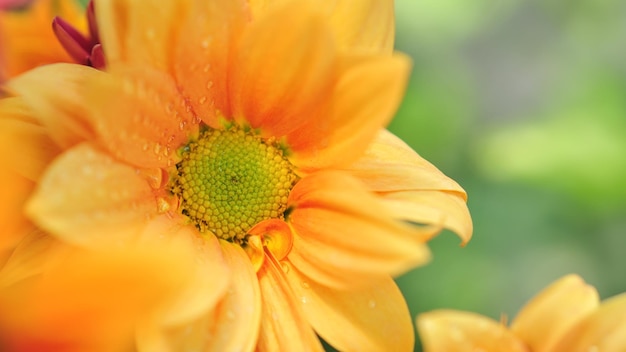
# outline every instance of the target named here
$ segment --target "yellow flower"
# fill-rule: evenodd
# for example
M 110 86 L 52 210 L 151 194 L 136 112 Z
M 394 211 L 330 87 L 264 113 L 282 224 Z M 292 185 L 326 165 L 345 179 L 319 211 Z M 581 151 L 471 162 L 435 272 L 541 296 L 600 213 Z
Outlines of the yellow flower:
M 34 0 L 25 10 L 7 11 L 0 10 L 0 82 L 33 68 L 41 65 L 59 62 L 74 62 L 65 51 L 50 29 L 53 17 L 58 14 L 82 30 L 88 26 L 82 15 L 77 0 Z
M 520 311 L 509 327 L 484 316 L 468 312 L 445 310 L 434 311 L 422 314 L 417 319 L 418 329 L 425 351 L 486 351 L 579 352 L 616 352 L 626 350 L 626 294 L 622 294 L 606 300 L 600 304 L 597 291 L 575 275 L 567 275 L 546 288 L 526 304 Z
M 38 68 L 10 81 L 5 89 L 14 95 L 1 103 L 2 120 L 12 124 L 21 119 L 43 129 L 55 148 L 32 161 L 42 168 L 30 177 L 22 176 L 29 160 L 9 160 L 7 165 L 36 189 L 16 193 L 26 200 L 25 215 L 40 230 L 31 231 L 18 246 L 0 274 L 0 306 L 9 310 L 0 322 L 13 346 L 69 346 L 73 348 L 116 348 L 129 341 L 134 326 L 139 350 L 323 350 L 315 333 L 340 350 L 411 350 L 415 339 L 407 306 L 392 278 L 429 260 L 426 242 L 445 227 L 457 232 L 465 244 L 471 237 L 472 226 L 463 189 L 384 129 L 402 97 L 410 66 L 407 56 L 393 52 L 393 2 L 376 0 L 317 4 L 311 1 L 102 1 L 95 2 L 98 28 L 107 65 L 105 71 L 74 64 L 56 64 Z M 6 113 L 11 105 L 24 105 L 25 119 Z M 151 296 L 145 304 L 136 305 L 144 293 L 158 290 L 164 294 Z M 53 292 L 54 309 L 45 304 L 47 292 Z M 23 286 L 15 284 L 43 272 Z M 80 267 L 65 279 L 62 272 Z M 131 285 L 126 296 L 120 286 Z M 64 329 L 59 321 L 73 321 Z M 15 154 L 2 150 L 8 160 Z

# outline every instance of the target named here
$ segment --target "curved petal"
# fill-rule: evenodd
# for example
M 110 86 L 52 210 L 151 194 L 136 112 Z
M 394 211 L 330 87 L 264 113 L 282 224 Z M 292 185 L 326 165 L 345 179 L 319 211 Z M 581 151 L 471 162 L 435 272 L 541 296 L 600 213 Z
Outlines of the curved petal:
M 0 307 L 3 313 L 0 317 L 0 338 L 3 342 L 3 349 L 23 351 L 46 350 L 101 351 L 124 350 L 128 348 L 135 324 L 150 317 L 153 311 L 176 294 L 181 286 L 185 287 L 191 281 L 194 265 L 193 249 L 187 246 L 170 244 L 163 246 L 154 244 L 140 247 L 110 247 L 103 251 L 87 251 L 68 246 L 64 255 L 49 263 L 43 276 L 0 291 Z
M 301 307 L 296 300 L 294 294 L 285 278 L 280 265 L 269 252 L 266 252 L 267 257 L 258 273 L 260 287 L 263 304 L 263 310 L 259 338 L 256 350 L 262 352 L 277 351 L 324 351 L 323 347 L 307 321 Z
M 473 229 L 471 217 L 466 204 L 467 197 L 465 191 L 454 181 L 446 176 L 430 163 L 422 158 L 401 140 L 386 130 L 381 130 L 376 139 L 369 147 L 365 154 L 354 163 L 344 168 L 342 168 L 365 183 L 369 189 L 381 193 L 382 200 L 396 218 L 408 221 L 425 224 L 433 223 L 440 224 L 458 234 L 464 245 L 471 239 Z
M 598 294 L 594 287 L 587 285 L 578 275 L 569 275 L 560 279 L 543 290 L 522 308 L 512 323 L 509 329 L 521 339 L 535 352 L 541 352 L 554 351 L 554 345 L 567 331 L 581 319 L 596 309 L 599 304 Z
M 84 89 L 89 114 L 100 141 L 115 156 L 138 167 L 164 167 L 174 165 L 178 158 L 176 150 L 189 140 L 190 136 L 197 135 L 199 121 L 191 112 L 171 77 L 160 72 L 143 67 L 114 66 L 109 68 L 110 74 L 104 72 L 90 80 Z
M 466 203 L 461 194 L 453 192 L 427 191 L 410 191 L 406 192 L 395 192 L 381 195 L 381 200 L 385 207 L 393 214 L 395 218 L 420 224 L 432 224 L 449 229 L 457 234 L 461 239 L 461 245 L 464 245 L 471 239 L 473 231 L 473 225 L 470 213 Z
M 0 146 L 0 165 L 17 173 L 31 181 L 37 181 L 49 163 L 60 153 L 60 149 L 50 138 L 45 128 L 37 124 L 17 119 L 10 118 L 6 118 L 5 111 L 2 107 L 4 100 L 11 100 L 12 98 L 0 100 Z
M 328 171 L 313 174 L 304 178 L 297 183 L 290 195 L 289 203 L 294 209 L 287 220 L 294 230 L 295 235 L 292 251 L 287 258 L 305 275 L 325 286 L 344 288 L 351 288 L 384 278 L 389 275 L 397 275 L 426 262 L 430 257 L 428 249 L 424 244 L 440 228 L 420 227 L 411 227 L 393 219 L 392 215 L 381 205 L 376 196 L 368 192 L 363 185 L 346 174 L 336 171 Z
M 175 58 L 174 73 L 177 83 L 197 115 L 208 125 L 214 128 L 221 128 L 221 119 L 232 119 L 228 98 L 228 90 L 231 71 L 239 68 L 232 66 L 234 52 L 240 36 L 249 18 L 248 12 L 244 0 L 218 0 L 216 1 L 194 1 L 188 15 L 181 20 L 179 33 L 174 51 Z
M 351 57 L 344 60 L 339 79 L 332 92 L 329 110 L 317 119 L 311 119 L 287 136 L 287 142 L 293 153 L 291 161 L 305 171 L 348 165 L 361 156 L 380 130 L 391 120 L 403 96 L 411 65 L 408 57 L 400 53 L 389 56 Z
M 81 144 L 64 153 L 51 164 L 26 207 L 26 211 L 32 220 L 48 232 L 70 243 L 89 246 L 96 246 L 102 241 L 111 241 L 118 240 L 144 223 L 147 218 L 157 213 L 157 204 L 153 190 L 134 168 L 122 164 L 88 144 Z
M 95 1 L 95 12 L 97 17 L 98 29 L 108 64 L 119 62 L 147 66 L 161 70 L 166 71 L 170 68 L 172 51 L 174 44 L 175 35 L 181 15 L 188 5 L 189 1 L 137 0 L 123 1 L 117 0 L 109 1 Z
M 476 314 L 467 312 L 444 310 L 439 310 L 421 314 L 417 317 L 417 326 L 420 338 L 425 352 L 436 352 L 440 351 L 455 352 L 471 352 L 478 351 L 501 352 L 527 352 L 528 350 L 522 341 L 513 334 L 503 325 L 486 317 Z
M 55 64 L 36 68 L 8 82 L 7 88 L 21 96 L 32 110 L 32 114 L 46 129 L 52 139 L 62 148 L 68 148 L 86 140 L 92 140 L 95 135 L 89 121 L 85 102 L 81 95 L 87 82 L 102 73 L 90 67 L 70 64 Z
M 380 281 L 372 282 L 370 287 L 354 291 L 341 291 L 328 288 L 315 283 L 294 268 L 286 272 L 286 276 L 296 296 L 300 298 L 301 305 L 308 320 L 319 335 L 336 349 L 342 351 L 408 351 L 413 349 L 414 337 L 412 319 L 403 296 L 394 281 L 389 277 Z M 287 263 L 281 263 L 284 268 Z
M 385 129 L 381 129 L 364 154 L 353 163 L 342 168 L 365 183 L 369 189 L 378 192 L 409 191 L 443 191 L 456 192 L 465 197 L 465 191 L 456 182 L 445 175 L 432 164 L 420 156 L 402 140 Z
M 604 300 L 596 311 L 581 320 L 565 334 L 553 350 L 559 352 L 617 351 L 626 351 L 626 293 Z
M 306 121 L 317 118 L 318 108 L 325 103 L 335 82 L 335 54 L 331 34 L 320 14 L 305 2 L 290 2 L 283 6 L 278 6 L 254 21 L 243 34 L 234 63 L 235 68 L 232 72 L 232 83 L 229 91 L 234 118 L 238 121 L 249 123 L 252 128 L 261 130 L 262 135 L 280 137 L 300 126 Z

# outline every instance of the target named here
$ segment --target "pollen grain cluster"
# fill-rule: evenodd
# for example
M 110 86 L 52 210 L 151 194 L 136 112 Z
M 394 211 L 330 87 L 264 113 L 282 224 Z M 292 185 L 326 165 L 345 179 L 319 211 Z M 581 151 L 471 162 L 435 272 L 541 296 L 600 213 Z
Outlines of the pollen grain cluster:
M 192 142 L 183 149 L 182 160 L 176 165 L 177 174 L 173 181 L 172 192 L 179 197 L 182 213 L 190 218 L 201 232 L 209 231 L 226 240 L 241 240 L 252 226 L 263 220 L 273 218 L 283 218 L 287 205 L 288 195 L 296 180 L 290 162 L 284 157 L 281 149 L 255 135 L 234 128 L 230 130 L 208 129 L 202 132 L 197 141 Z

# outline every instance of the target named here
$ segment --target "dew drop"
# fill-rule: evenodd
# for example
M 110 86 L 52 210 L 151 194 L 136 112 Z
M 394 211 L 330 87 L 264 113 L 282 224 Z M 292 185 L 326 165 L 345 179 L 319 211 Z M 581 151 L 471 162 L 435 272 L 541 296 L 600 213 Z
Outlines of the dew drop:
M 185 121 L 181 121 L 179 124 L 179 128 L 181 131 L 185 129 L 186 123 Z
M 203 72 L 206 73 L 210 70 L 211 66 L 210 64 L 206 64 L 203 68 Z
M 289 273 L 290 268 L 288 264 L 286 263 L 281 263 L 281 266 L 282 270 L 285 274 Z
M 306 282 L 302 282 L 301 284 L 304 289 L 309 289 L 310 287 L 310 285 Z
M 302 296 L 301 298 L 301 302 L 304 304 L 305 304 L 309 301 L 308 300 L 306 296 Z
M 161 145 L 157 143 L 154 146 L 154 153 L 156 154 L 160 154 L 161 150 Z
M 207 90 L 208 89 L 211 89 L 213 85 L 213 81 L 208 81 L 206 85 Z
M 142 146 L 142 150 L 145 151 L 147 151 L 149 149 L 149 145 L 150 144 L 146 143 Z
M 199 100 L 199 103 L 202 104 L 206 103 L 207 99 L 207 97 L 206 96 L 202 96 Z
M 370 308 L 374 308 L 376 307 L 376 303 L 375 300 L 369 300 L 368 303 L 368 307 Z
M 158 213 L 165 213 L 170 210 L 170 204 L 164 198 L 160 197 L 158 198 L 157 199 L 157 209 Z

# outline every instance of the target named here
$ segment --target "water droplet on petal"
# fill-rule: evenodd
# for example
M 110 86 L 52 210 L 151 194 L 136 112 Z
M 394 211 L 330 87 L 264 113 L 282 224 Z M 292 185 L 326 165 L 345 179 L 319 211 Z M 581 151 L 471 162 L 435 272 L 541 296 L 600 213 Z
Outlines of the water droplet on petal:
M 161 148 L 162 148 L 160 144 L 156 143 L 154 146 L 154 153 L 156 154 L 160 154 L 161 150 Z
M 149 149 L 149 145 L 150 144 L 146 143 L 142 146 L 142 150 L 145 151 L 147 151 Z
M 206 85 L 207 90 L 208 89 L 211 89 L 213 85 L 213 81 L 208 81 Z
M 203 96 L 199 98 L 199 103 L 202 104 L 206 103 L 207 99 L 207 97 L 205 96 Z
M 309 301 L 308 300 L 306 296 L 302 296 L 301 298 L 301 302 L 304 304 L 305 304 Z
M 285 274 L 289 273 L 290 268 L 288 264 L 283 262 L 282 264 L 281 262 L 281 267 L 283 271 Z
M 157 199 L 157 211 L 160 213 L 165 213 L 170 210 L 170 205 L 168 201 L 161 197 L 160 197 L 158 198 Z
M 310 285 L 306 282 L 302 282 L 301 284 L 304 289 L 309 289 L 310 287 Z
M 210 64 L 206 64 L 203 68 L 203 72 L 206 73 L 210 70 L 211 66 Z

